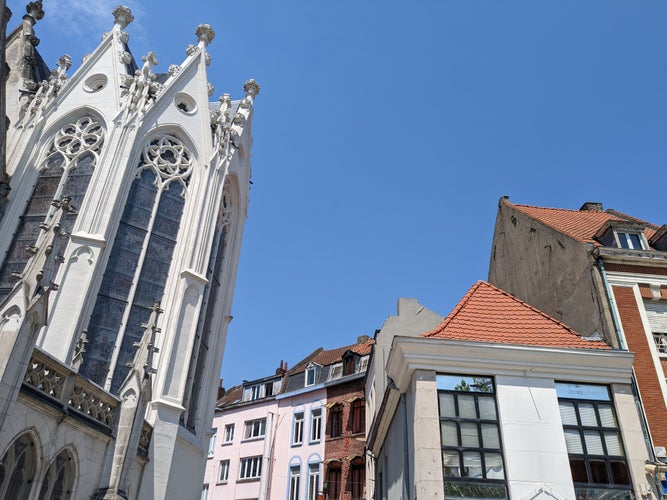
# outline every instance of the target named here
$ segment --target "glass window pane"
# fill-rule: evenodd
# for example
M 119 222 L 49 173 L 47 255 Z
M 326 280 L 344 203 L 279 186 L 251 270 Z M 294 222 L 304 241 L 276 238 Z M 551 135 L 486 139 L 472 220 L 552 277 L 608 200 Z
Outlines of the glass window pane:
M 477 415 L 475 407 L 475 403 L 474 396 L 470 395 L 459 395 L 458 398 L 459 413 L 459 417 L 464 418 L 469 418 L 476 419 Z
M 565 425 L 577 425 L 576 412 L 575 413 L 574 403 L 570 402 L 559 402 L 559 406 L 562 422 Z
M 583 453 L 583 448 L 578 430 L 574 430 L 566 429 L 564 432 L 567 450 L 571 454 L 579 454 Z
M 475 376 L 451 375 L 438 374 L 436 380 L 437 388 L 441 390 L 447 390 L 467 392 L 481 392 L 492 393 L 494 392 L 493 383 L 493 379 L 489 377 Z
M 591 471 L 592 478 L 592 482 L 597 483 L 609 483 L 609 475 L 608 477 L 606 462 L 601 460 L 590 460 L 589 463 Z
M 586 449 L 588 454 L 597 455 L 603 455 L 604 451 L 602 446 L 602 442 L 600 434 L 598 431 L 584 431 L 584 438 L 586 445 Z
M 629 471 L 626 463 L 619 461 L 613 461 L 610 463 L 612 474 L 612 480 L 614 484 L 630 485 L 631 484 Z
M 616 419 L 615 418 L 613 408 L 609 405 L 598 405 L 598 409 L 600 417 L 601 425 L 604 427 L 617 427 Z
M 570 458 L 570 465 L 572 476 L 572 480 L 575 482 L 588 482 L 588 477 L 587 473 L 584 459 L 578 458 Z
M 593 426 L 598 427 L 594 406 L 590 403 L 579 403 L 579 412 L 581 420 L 581 425 L 586 426 Z
M 611 400 L 609 393 L 608 387 L 603 385 L 581 384 L 557 382 L 556 385 L 557 396 L 561 398 L 607 401 Z
M 456 413 L 453 394 L 444 394 L 439 394 L 440 408 L 440 416 L 445 417 L 456 417 Z
M 480 415 L 480 419 L 497 420 L 496 407 L 495 401 L 493 397 L 479 396 L 478 399 L 478 403 Z
M 443 472 L 445 476 L 452 477 L 460 477 L 461 475 L 459 453 L 454 450 L 444 450 L 443 453 Z
M 613 432 L 605 432 L 604 434 L 605 442 L 607 450 L 607 454 L 610 455 L 623 456 L 623 451 L 621 441 L 619 433 Z
M 504 479 L 504 474 L 503 467 L 502 458 L 501 454 L 497 453 L 485 453 L 484 457 L 485 459 L 486 477 L 492 479 Z
M 479 478 L 483 478 L 483 471 L 481 463 L 481 456 L 479 452 L 463 451 L 463 467 L 462 476 L 465 477 Z
M 470 423 L 464 422 L 460 424 L 461 432 L 461 445 L 464 447 L 471 447 L 476 448 L 480 447 L 478 432 L 478 428 L 476 423 Z
M 633 249 L 642 249 L 642 246 L 640 238 L 638 234 L 633 233 L 629 233 L 628 235 Z
M 482 446 L 485 448 L 500 448 L 500 443 L 498 426 L 495 424 L 481 424 L 482 442 Z
M 457 426 L 455 422 L 444 421 L 446 422 L 441 422 L 441 437 L 443 446 L 458 446 Z

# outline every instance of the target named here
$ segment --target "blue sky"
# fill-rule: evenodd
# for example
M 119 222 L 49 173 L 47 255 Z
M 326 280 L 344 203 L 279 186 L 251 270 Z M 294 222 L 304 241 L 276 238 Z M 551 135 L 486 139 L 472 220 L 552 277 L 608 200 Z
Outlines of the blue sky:
M 595 201 L 659 224 L 665 223 L 664 183 L 667 154 L 667 2 L 656 0 L 519 1 L 443 0 L 405 2 L 377 1 L 264 1 L 128 1 L 136 20 L 127 29 L 135 58 L 155 49 L 162 71 L 185 58 L 185 47 L 195 41 L 194 30 L 200 22 L 210 23 L 218 34 L 208 49 L 213 57 L 209 75 L 218 95 L 229 92 L 238 99 L 244 80 L 254 78 L 263 86 L 254 110 L 253 186 L 222 375 L 226 386 L 272 373 L 283 358 L 291 365 L 319 346 L 330 348 L 354 342 L 359 334 L 372 334 L 394 310 L 398 297 L 414 297 L 438 313 L 446 314 L 476 280 L 486 279 L 498 198 L 507 194 L 513 202 L 576 209 L 585 201 Z M 66 51 L 77 64 L 112 26 L 114 1 L 45 0 L 46 17 L 37 26 L 41 52 L 50 66 Z M 13 27 L 19 22 L 24 3 L 10 0 Z

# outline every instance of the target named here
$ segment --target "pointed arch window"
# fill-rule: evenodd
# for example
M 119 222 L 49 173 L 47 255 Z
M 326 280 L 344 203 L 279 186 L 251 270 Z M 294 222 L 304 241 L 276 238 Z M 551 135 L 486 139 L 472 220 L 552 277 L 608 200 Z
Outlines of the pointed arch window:
M 54 199 L 71 198 L 71 203 L 76 209 L 80 208 L 87 190 L 94 169 L 98 162 L 99 156 L 104 140 L 104 128 L 98 120 L 91 116 L 84 116 L 64 126 L 55 134 L 48 151 L 42 163 L 38 177 L 3 263 L 0 273 L 0 302 L 9 294 L 31 255 L 29 249 L 34 246 L 40 232 L 39 225 L 44 222 L 54 209 L 51 204 Z M 64 218 L 63 227 L 70 234 L 76 220 L 76 211 Z
M 228 244 L 229 233 L 233 212 L 232 184 L 228 181 L 224 184 L 222 200 L 217 220 L 206 272 L 207 284 L 204 290 L 204 299 L 199 319 L 193 352 L 197 354 L 191 358 L 188 377 L 189 391 L 189 397 L 186 404 L 188 409 L 187 413 L 186 426 L 195 431 L 196 419 L 202 388 L 204 373 L 207 361 L 212 326 L 222 280 L 222 266 L 226 257 L 225 250 Z
M 27 498 L 31 488 L 35 473 L 37 456 L 34 443 L 29 433 L 25 433 L 18 437 L 13 443 L 3 457 L 0 463 L 0 498 Z
M 154 139 L 146 144 L 119 225 L 88 327 L 88 345 L 81 372 L 92 380 L 115 393 L 120 387 L 129 370 L 128 363 L 132 362 L 136 350 L 135 343 L 139 342 L 145 329 L 141 325 L 147 322 L 154 304 L 161 301 L 181 221 L 192 165 L 192 154 L 177 137 L 169 135 Z
M 48 468 L 44 478 L 38 499 L 41 500 L 69 500 L 72 496 L 72 491 L 75 475 L 75 467 L 73 458 L 69 450 L 62 450 L 51 463 Z

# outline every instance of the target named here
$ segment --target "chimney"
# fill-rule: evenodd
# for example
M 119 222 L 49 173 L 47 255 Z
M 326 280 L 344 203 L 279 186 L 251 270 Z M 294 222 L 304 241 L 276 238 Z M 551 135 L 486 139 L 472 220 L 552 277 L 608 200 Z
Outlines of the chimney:
M 217 398 L 218 400 L 224 397 L 226 391 L 222 385 L 223 379 L 220 378 L 219 380 L 219 384 L 217 390 Z
M 287 363 L 286 363 L 282 360 L 280 360 L 280 364 L 275 373 L 277 375 L 283 375 L 286 373 L 287 369 Z
M 371 339 L 370 338 L 368 335 L 362 335 L 357 337 L 357 344 L 361 344 L 366 342 Z
M 585 202 L 578 211 L 602 212 L 603 210 L 603 204 L 600 202 Z

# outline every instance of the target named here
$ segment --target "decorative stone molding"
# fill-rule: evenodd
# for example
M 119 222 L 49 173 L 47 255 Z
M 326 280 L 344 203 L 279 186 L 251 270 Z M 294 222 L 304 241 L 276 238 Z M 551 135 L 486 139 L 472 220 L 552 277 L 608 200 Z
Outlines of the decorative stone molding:
M 194 45 L 190 44 L 186 47 L 186 52 L 187 56 L 192 56 L 198 52 L 199 49 L 200 48 Z
M 170 135 L 166 135 L 151 140 L 144 148 L 143 157 L 143 163 L 152 166 L 162 179 L 168 179 L 173 177 L 177 177 L 187 180 L 191 172 L 192 162 L 192 155 L 179 139 Z
M 118 37 L 119 41 L 126 44 L 129 40 L 129 34 L 125 31 L 121 31 L 118 33 Z
M 169 66 L 168 71 L 168 72 L 170 76 L 174 76 L 180 72 L 181 68 L 179 65 L 173 64 Z
M 156 76 L 152 73 L 152 66 L 159 64 L 155 52 L 151 51 L 142 58 L 144 63 L 141 69 L 136 71 L 134 77 L 127 75 L 123 77 L 123 84 L 129 89 L 122 94 L 125 99 L 124 108 L 125 106 L 124 121 L 127 122 L 131 114 L 136 113 L 142 114 L 154 100 L 156 95 L 161 91 L 162 87 L 156 80 Z
M 113 424 L 119 401 L 113 396 L 102 389 L 82 378 L 73 371 L 35 347 L 23 380 L 23 385 L 30 388 L 29 394 L 38 394 L 60 405 L 63 411 L 67 413 L 73 410 L 109 430 Z
M 205 65 L 208 66 L 209 66 L 212 60 L 212 56 L 207 52 L 204 56 Z
M 78 371 L 83 361 L 86 350 L 86 346 L 88 343 L 87 334 L 87 330 L 83 330 L 80 336 L 77 340 L 73 352 L 71 366 L 73 370 Z
M 120 29 L 124 29 L 128 25 L 134 21 L 134 17 L 130 9 L 126 6 L 120 6 L 116 7 L 112 12 L 114 16 L 114 24 L 119 25 Z
M 27 14 L 31 17 L 36 21 L 41 20 L 44 16 L 44 12 L 42 6 L 42 0 L 31 2 L 27 4 L 26 9 Z
M 132 60 L 132 54 L 126 51 L 123 51 L 119 53 L 119 59 L 121 63 L 126 64 L 130 64 Z
M 195 32 L 199 43 L 205 46 L 209 44 L 215 37 L 215 32 L 209 24 L 200 24 L 197 28 Z
M 215 89 L 214 85 L 209 82 L 207 84 L 207 89 L 208 95 L 209 97 L 213 95 L 215 91 Z

